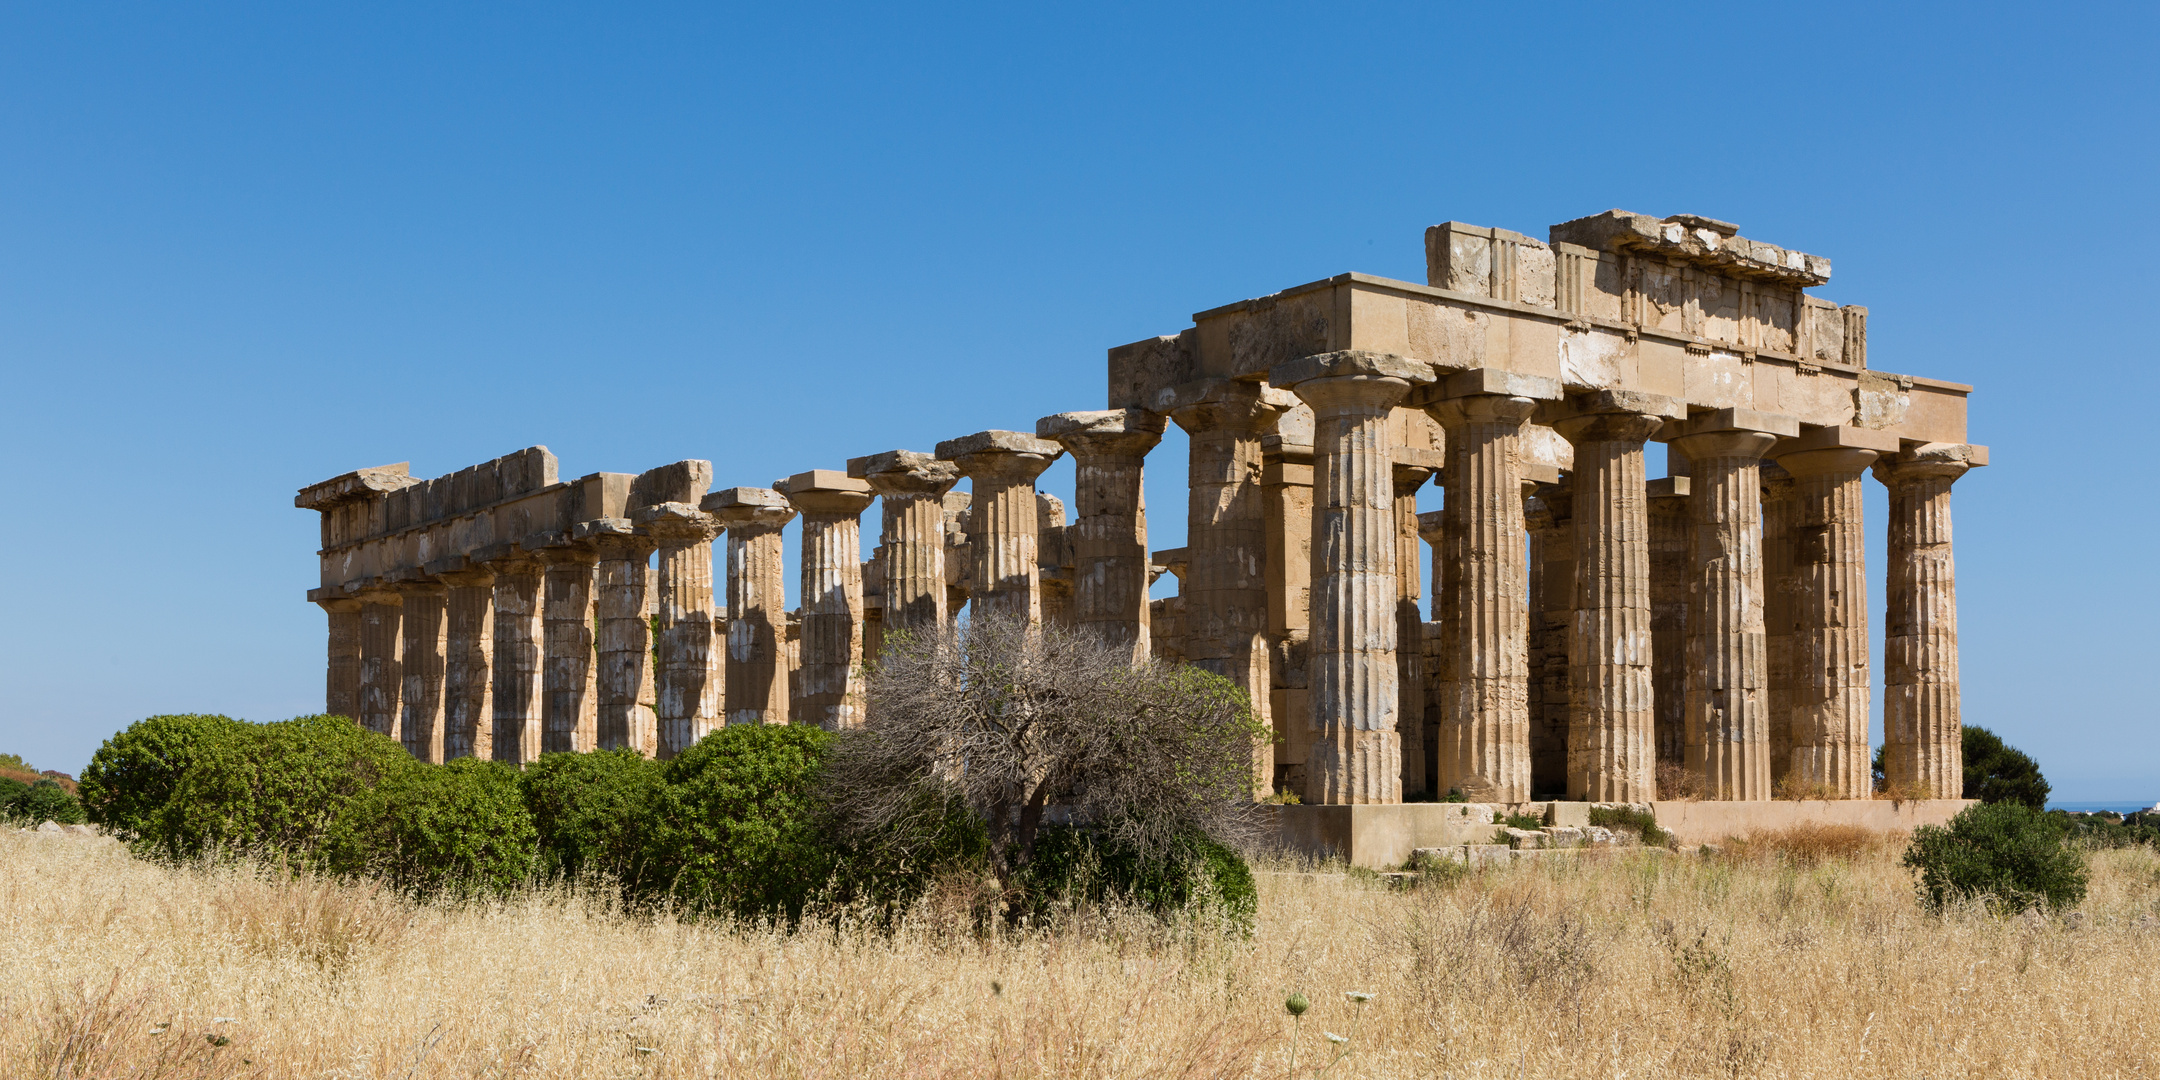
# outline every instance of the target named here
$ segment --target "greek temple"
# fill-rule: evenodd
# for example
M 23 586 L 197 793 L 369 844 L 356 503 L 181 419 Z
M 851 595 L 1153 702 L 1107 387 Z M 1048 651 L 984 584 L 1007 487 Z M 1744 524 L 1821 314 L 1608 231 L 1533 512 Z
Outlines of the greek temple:
M 1870 607 L 1884 618 L 1885 785 L 1909 798 L 1956 798 L 1961 783 L 1959 677 L 1950 505 L 1954 482 L 1989 457 L 1966 433 L 1967 386 L 1871 366 L 1865 307 L 1822 300 L 1829 260 L 1742 237 L 1734 225 L 1692 214 L 1661 218 L 1614 210 L 1552 226 L 1546 238 L 1451 222 L 1426 230 L 1426 284 L 1347 273 L 1203 311 L 1175 333 L 1109 349 L 1102 407 L 889 451 L 834 446 L 832 458 L 769 486 L 719 487 L 706 460 L 567 478 L 542 446 L 423 481 L 402 464 L 360 469 L 302 489 L 295 505 L 321 513 L 321 581 L 307 596 L 329 615 L 326 707 L 434 762 L 465 754 L 523 763 L 549 752 L 627 747 L 666 758 L 724 723 L 862 724 L 862 671 L 888 632 L 989 612 L 1074 628 L 1132 653 L 1196 665 L 1240 685 L 1274 739 L 1254 748 L 1254 791 L 1326 806 L 1428 802 L 1453 793 L 1476 803 L 1651 803 L 1661 762 L 1695 779 L 1702 800 L 1872 799 Z M 1148 456 L 1173 422 L 1189 436 L 1184 546 L 1151 550 L 1141 484 Z M 1887 567 L 1866 566 L 1862 490 L 1870 475 L 1888 491 Z M 1041 473 L 1062 454 L 1075 459 L 1074 506 L 1035 489 Z M 799 608 L 786 609 L 784 527 L 799 517 Z M 878 505 L 875 554 L 862 560 L 861 516 Z M 1647 476 L 1647 443 L 1664 443 L 1668 476 Z M 1416 496 L 1431 483 L 1444 509 L 1420 515 Z M 1166 573 L 1177 595 L 1148 599 Z

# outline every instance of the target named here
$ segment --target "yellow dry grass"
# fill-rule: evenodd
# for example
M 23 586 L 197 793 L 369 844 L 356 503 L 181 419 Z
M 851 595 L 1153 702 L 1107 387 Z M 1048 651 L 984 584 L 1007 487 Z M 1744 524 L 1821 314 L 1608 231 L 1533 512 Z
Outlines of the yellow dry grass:
M 497 906 L 414 907 L 361 886 L 279 881 L 236 870 L 173 870 L 130 860 L 115 843 L 0 835 L 0 916 L 7 930 L 7 976 L 0 984 L 0 1076 L 171 1077 L 1264 1077 L 1307 1076 L 1339 1056 L 1324 1031 L 1350 1038 L 1327 1077 L 2114 1077 L 2160 1072 L 2160 861 L 2145 850 L 2097 853 L 2092 893 L 2075 918 L 1927 917 L 1916 908 L 1895 850 L 1811 840 L 1788 858 L 1764 837 L 1736 857 L 1707 860 L 1642 852 L 1607 859 L 1493 870 L 1445 887 L 1395 888 L 1367 874 L 1264 873 L 1259 931 L 1252 940 L 1152 932 L 1141 921 L 1104 917 L 1057 931 L 979 940 L 928 913 L 889 938 L 826 925 L 801 933 L 623 917 L 585 896 L 543 892 Z M 1293 989 L 1314 1002 L 1300 1027 L 1282 1009 Z

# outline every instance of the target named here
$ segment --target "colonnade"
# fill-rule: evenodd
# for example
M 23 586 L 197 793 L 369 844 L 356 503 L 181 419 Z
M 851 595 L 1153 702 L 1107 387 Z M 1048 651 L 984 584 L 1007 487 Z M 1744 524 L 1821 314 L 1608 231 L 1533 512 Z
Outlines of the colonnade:
M 326 706 L 434 761 L 468 754 L 524 763 L 545 752 L 625 747 L 670 757 L 721 724 L 812 723 L 835 730 L 863 723 L 863 665 L 885 633 L 949 621 L 960 608 L 1066 623 L 1144 661 L 1159 649 L 1237 683 L 1278 738 L 1254 749 L 1255 793 L 1289 787 L 1309 803 L 1391 803 L 1456 791 L 1477 802 L 1654 800 L 1661 761 L 1694 777 L 1704 798 L 1869 797 L 1868 586 L 1860 487 L 1870 472 L 1890 489 L 1886 680 L 1887 778 L 1896 792 L 1955 796 L 1961 771 L 1949 490 L 1975 458 L 1962 444 L 1910 444 L 1882 431 L 1809 425 L 1748 408 L 1692 409 L 1676 398 L 1620 389 L 1566 392 L 1557 380 L 1492 368 L 1449 371 L 1393 354 L 1341 349 L 1274 365 L 1257 378 L 1196 380 L 1140 407 L 1045 416 L 1034 432 L 984 431 L 938 444 L 935 453 L 891 450 L 760 486 L 709 490 L 710 465 L 685 461 L 634 478 L 597 474 L 554 529 L 507 526 L 509 499 L 457 512 L 490 523 L 487 541 L 316 590 L 330 623 Z M 1187 546 L 1150 558 L 1142 480 L 1145 460 L 1173 421 L 1189 436 Z M 418 483 L 377 469 L 306 489 L 301 505 L 361 521 L 353 505 Z M 1052 522 L 1036 479 L 1066 452 L 1077 464 L 1072 525 Z M 453 514 L 325 546 L 325 564 L 423 528 L 446 530 Z M 1536 425 L 1573 449 L 1565 473 L 1527 461 L 1525 434 Z M 785 610 L 783 534 L 800 517 L 800 610 Z M 1431 449 L 1406 446 L 1393 427 L 1406 411 L 1438 431 Z M 1674 476 L 1646 477 L 1645 445 L 1666 441 Z M 861 514 L 881 506 L 875 558 L 861 560 Z M 1150 582 L 1167 568 L 1182 582 L 1175 601 L 1148 601 Z M 1416 493 L 1429 481 L 1444 488 L 1444 511 L 1418 515 Z M 1420 539 L 1431 547 L 1431 574 L 1420 575 Z M 1434 620 L 1417 615 L 1429 579 Z

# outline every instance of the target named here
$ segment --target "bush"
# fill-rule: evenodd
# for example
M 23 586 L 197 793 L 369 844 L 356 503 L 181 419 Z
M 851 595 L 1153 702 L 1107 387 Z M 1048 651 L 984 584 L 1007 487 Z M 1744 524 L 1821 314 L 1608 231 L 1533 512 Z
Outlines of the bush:
M 198 759 L 245 735 L 251 726 L 220 715 L 156 715 L 134 723 L 102 745 L 81 777 L 78 793 L 89 821 L 104 827 L 120 838 L 135 843 L 152 830 L 153 820 L 170 800 L 182 777 Z
M 2018 802 L 2036 811 L 2044 810 L 2051 788 L 2033 758 L 2005 744 L 1997 735 L 1984 728 L 1967 726 L 1962 730 L 1963 778 L 1963 797 L 1989 803 Z
M 693 911 L 726 911 L 745 917 L 774 916 L 797 919 L 808 901 L 821 894 L 839 867 L 836 850 L 822 834 L 813 790 L 831 734 L 816 727 L 791 725 L 741 725 L 718 729 L 661 767 L 665 785 L 645 842 L 644 871 L 649 881 Z
M 1201 834 L 1182 835 L 1166 854 L 1150 856 L 1104 832 L 1052 824 L 1037 836 L 1034 855 L 1018 878 L 1024 891 L 1016 906 L 1037 918 L 1061 906 L 1119 901 L 1136 904 L 1161 917 L 1185 912 L 1214 916 L 1245 933 L 1251 933 L 1257 909 L 1257 892 L 1249 866 L 1236 851 Z
M 2085 896 L 2088 872 L 2081 855 L 2067 844 L 2059 822 L 2018 802 L 1996 802 L 1967 807 L 1945 827 L 1923 826 L 1916 831 L 1902 864 L 1918 875 L 1917 887 L 1923 907 L 1938 911 L 1954 901 L 1972 899 L 1991 902 L 2013 912 L 2041 906 L 2063 906 L 2077 903 Z
M 342 802 L 336 819 L 326 833 L 318 862 L 322 869 L 341 876 L 366 874 L 380 877 L 416 898 L 444 894 L 464 896 L 509 892 L 525 884 L 533 875 L 538 837 L 520 791 L 520 772 L 513 764 L 460 757 L 445 764 L 397 770 Z
M 0 780 L 0 819 L 31 828 L 48 820 L 62 825 L 83 823 L 86 819 L 82 805 L 59 784 L 51 779 L 40 779 L 30 785 L 11 779 Z
M 607 876 L 622 885 L 627 896 L 655 888 L 646 873 L 651 826 L 665 791 L 663 766 L 628 748 L 590 753 L 548 753 L 524 771 L 519 785 L 539 841 L 537 871 L 545 876 L 575 879 L 589 875 Z
M 237 724 L 234 731 L 199 741 L 170 796 L 143 829 L 135 847 L 141 852 L 178 860 L 212 853 L 281 853 L 305 863 L 313 863 L 329 828 L 344 814 L 347 804 L 381 784 L 423 767 L 396 741 L 362 729 L 343 717 L 320 715 L 261 725 Z
M 1589 824 L 1635 835 L 1643 844 L 1651 846 L 1672 846 L 1673 835 L 1660 827 L 1652 811 L 1621 807 L 1593 806 L 1589 812 Z
M 2160 847 L 2160 814 L 2136 813 L 2124 818 L 2097 815 L 2073 814 L 2063 811 L 2050 811 L 2047 815 L 2063 828 L 2067 839 L 2080 846 L 2099 849 L 2115 849 L 2141 845 Z

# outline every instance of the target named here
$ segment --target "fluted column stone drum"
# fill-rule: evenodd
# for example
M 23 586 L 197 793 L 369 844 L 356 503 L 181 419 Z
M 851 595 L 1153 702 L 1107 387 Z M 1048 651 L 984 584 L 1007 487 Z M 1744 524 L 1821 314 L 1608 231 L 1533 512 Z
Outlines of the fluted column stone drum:
M 832 470 L 814 470 L 789 477 L 783 491 L 802 519 L 800 570 L 801 627 L 798 710 L 791 714 L 791 722 L 812 724 L 835 731 L 858 726 L 862 723 L 862 689 L 859 683 L 862 654 L 863 603 L 860 516 L 875 496 L 869 483 Z
M 1147 538 L 1143 481 L 1144 458 L 1160 441 L 1168 423 L 1165 416 L 1139 409 L 1068 413 L 1043 418 L 1037 424 L 1037 436 L 1057 441 L 1075 461 L 1075 520 L 1068 528 L 1074 555 L 1074 620 L 1080 630 L 1142 662 L 1150 656 Z
M 1950 502 L 1951 486 L 1972 467 L 1987 464 L 1985 447 L 1929 442 L 1877 461 L 1872 470 L 1890 493 L 1888 602 L 1885 626 L 1885 780 L 1891 791 L 1912 798 L 1946 798 L 1962 796 L 1961 696 L 1957 613 Z

